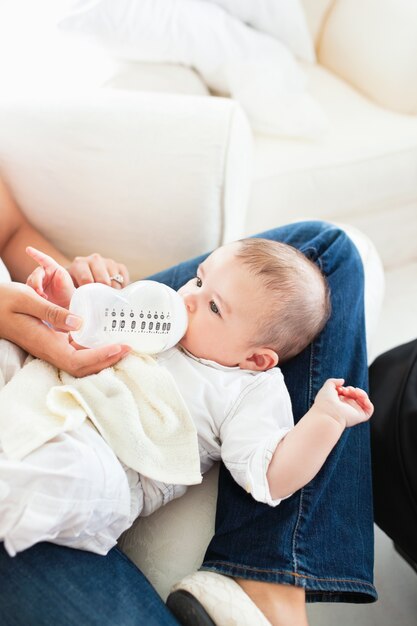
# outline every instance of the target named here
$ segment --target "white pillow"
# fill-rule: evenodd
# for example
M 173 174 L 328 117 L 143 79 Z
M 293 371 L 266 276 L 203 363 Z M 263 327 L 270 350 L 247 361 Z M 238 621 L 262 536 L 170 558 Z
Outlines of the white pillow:
M 262 32 L 273 36 L 286 45 L 297 58 L 304 61 L 315 62 L 315 52 L 303 8 L 299 0 L 204 0 L 217 4 L 230 14 L 247 24 Z
M 237 99 L 246 112 L 255 130 L 270 134 L 301 137 L 314 137 L 320 134 L 326 126 L 324 115 L 318 104 L 305 92 L 303 75 L 290 52 L 277 40 L 251 28 L 213 4 L 193 0 L 80 0 L 77 9 L 59 22 L 63 30 L 82 34 L 109 50 L 117 57 L 132 60 L 181 64 L 195 68 L 209 87 L 219 94 L 231 95 Z

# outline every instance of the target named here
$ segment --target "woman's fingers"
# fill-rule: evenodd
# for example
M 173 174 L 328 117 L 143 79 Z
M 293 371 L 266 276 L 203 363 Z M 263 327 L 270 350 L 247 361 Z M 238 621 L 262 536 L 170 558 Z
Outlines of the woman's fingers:
M 130 283 L 130 278 L 129 273 L 125 265 L 123 264 L 118 264 L 118 273 L 119 273 L 123 276 L 124 282 L 123 281 L 123 286 L 125 286 Z
M 87 257 L 87 261 L 91 275 L 92 275 L 94 282 L 97 282 L 109 285 L 111 284 L 109 271 L 106 260 L 98 254 L 94 254 L 89 257 Z
M 78 286 L 94 282 L 102 283 L 117 288 L 121 288 L 129 283 L 129 274 L 125 265 L 118 263 L 112 259 L 103 258 L 100 254 L 95 253 L 86 257 L 76 257 L 71 264 L 68 269 L 76 285 Z M 122 285 L 118 282 L 111 280 L 111 277 L 119 275 L 123 277 Z
M 96 373 L 115 364 L 130 352 L 130 347 L 118 344 L 103 346 L 98 348 L 82 349 L 73 342 L 70 342 L 75 349 L 71 359 L 71 373 L 75 376 L 80 377 Z
M 46 322 L 56 329 L 64 331 L 76 330 L 81 327 L 82 322 L 81 318 L 72 314 L 66 309 L 50 302 L 45 300 L 32 289 L 26 286 L 21 285 L 20 293 L 16 296 L 14 307 L 15 313 L 22 313 Z
M 107 272 L 111 286 L 117 289 L 121 289 L 127 285 L 130 281 L 128 270 L 124 264 L 118 263 L 110 259 L 105 259 Z M 122 280 L 115 280 L 111 278 L 116 276 L 117 277 L 122 277 Z
M 76 257 L 68 268 L 68 270 L 74 282 L 77 287 L 82 285 L 87 284 L 94 282 L 94 278 L 92 273 L 90 269 L 89 263 L 86 261 L 86 257 Z

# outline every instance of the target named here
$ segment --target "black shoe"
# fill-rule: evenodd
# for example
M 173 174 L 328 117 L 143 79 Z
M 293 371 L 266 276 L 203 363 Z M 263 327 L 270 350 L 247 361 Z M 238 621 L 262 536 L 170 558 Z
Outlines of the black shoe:
M 173 591 L 168 597 L 166 603 L 167 606 L 182 626 L 215 626 L 215 624 L 199 601 L 190 593 L 187 591 L 180 589 L 181 590 Z

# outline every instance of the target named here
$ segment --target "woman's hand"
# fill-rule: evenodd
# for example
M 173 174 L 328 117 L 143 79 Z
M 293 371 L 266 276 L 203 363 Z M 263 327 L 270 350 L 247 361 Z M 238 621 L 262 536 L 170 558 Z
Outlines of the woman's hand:
M 85 257 L 77 256 L 67 268 L 73 280 L 76 287 L 93 282 L 98 282 L 120 289 L 129 284 L 129 274 L 125 265 L 117 262 L 109 258 L 104 258 L 100 255 L 95 253 Z M 111 279 L 111 277 L 119 275 L 122 276 L 122 283 Z
M 54 260 L 52 257 L 30 246 L 26 248 L 26 253 L 40 265 L 31 273 L 27 279 L 26 284 L 31 287 L 43 298 L 64 308 L 68 307 L 72 296 L 75 289 L 72 278 L 68 271 Z
M 50 256 L 29 245 L 26 249 L 26 253 L 40 265 L 27 278 L 26 284 L 33 288 L 40 296 L 62 307 L 68 308 L 74 289 L 74 284 L 76 287 L 94 282 L 99 282 L 120 289 L 129 283 L 129 275 L 125 266 L 111 259 L 106 259 L 97 254 L 93 254 L 87 257 L 76 257 L 67 270 Z M 118 276 L 118 280 L 112 280 L 112 276 Z
M 322 412 L 331 416 L 344 426 L 349 427 L 356 425 L 369 419 L 373 415 L 374 408 L 367 394 L 364 390 L 350 386 L 343 386 L 344 379 L 328 379 L 318 393 L 314 402 L 314 406 Z
M 36 357 L 41 358 L 75 376 L 79 377 L 98 372 L 115 364 L 129 352 L 129 347 L 120 345 L 110 345 L 92 349 L 80 349 L 75 343 L 71 341 L 67 331 L 76 330 L 81 325 L 81 319 L 69 313 L 69 311 L 46 300 L 40 296 L 30 287 L 17 283 L 5 283 L 0 285 L 0 337 L 7 339 L 15 343 Z M 45 324 L 42 320 L 50 324 L 53 328 Z

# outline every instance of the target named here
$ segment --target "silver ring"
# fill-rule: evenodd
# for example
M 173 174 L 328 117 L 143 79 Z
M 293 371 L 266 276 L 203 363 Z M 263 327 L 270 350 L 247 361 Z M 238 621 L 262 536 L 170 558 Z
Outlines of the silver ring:
M 110 280 L 113 281 L 117 282 L 118 284 L 122 286 L 124 282 L 124 277 L 120 274 L 117 274 L 110 276 Z

